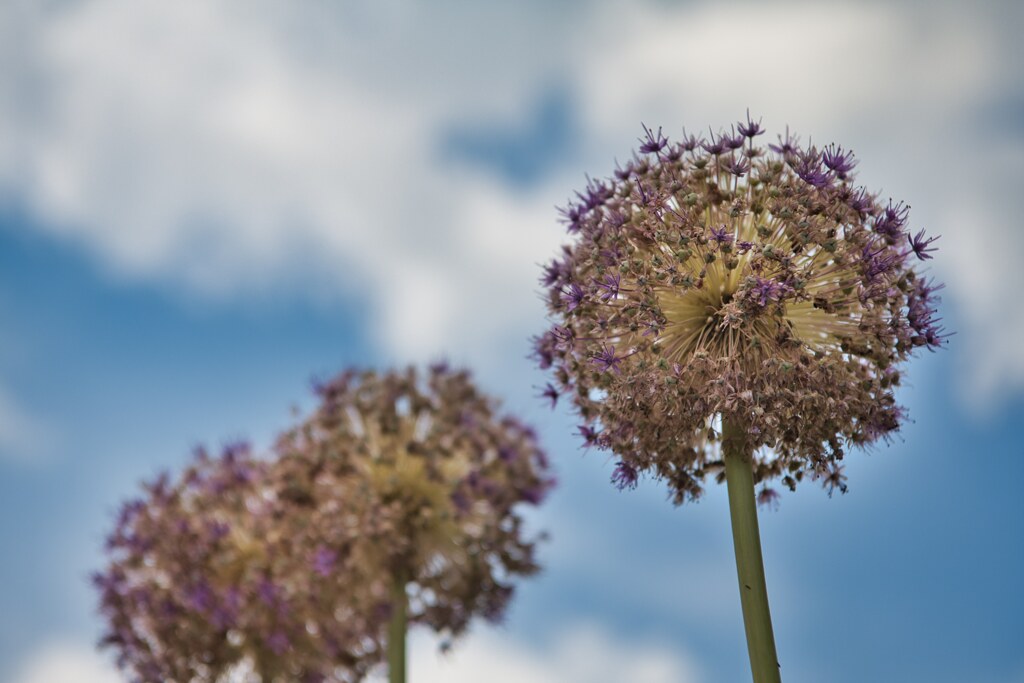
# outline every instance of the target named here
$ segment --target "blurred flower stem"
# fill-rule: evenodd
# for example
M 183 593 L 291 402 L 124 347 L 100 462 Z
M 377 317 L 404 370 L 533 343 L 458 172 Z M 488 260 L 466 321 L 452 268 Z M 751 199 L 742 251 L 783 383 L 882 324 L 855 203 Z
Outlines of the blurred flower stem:
M 408 601 L 406 590 L 405 572 L 399 572 L 396 576 L 392 591 L 392 605 L 388 636 L 387 654 L 388 658 L 389 683 L 406 683 L 406 644 Z
M 734 422 L 723 417 L 722 427 L 724 460 L 740 595 L 748 649 L 754 683 L 781 683 L 780 675 L 769 608 L 759 532 L 753 481 L 752 458 L 744 430 Z
M 403 572 L 399 572 L 395 578 L 394 584 L 391 588 L 391 622 L 388 626 L 387 639 L 387 659 L 388 683 L 406 683 L 406 634 L 409 624 L 409 598 L 406 593 L 406 580 Z

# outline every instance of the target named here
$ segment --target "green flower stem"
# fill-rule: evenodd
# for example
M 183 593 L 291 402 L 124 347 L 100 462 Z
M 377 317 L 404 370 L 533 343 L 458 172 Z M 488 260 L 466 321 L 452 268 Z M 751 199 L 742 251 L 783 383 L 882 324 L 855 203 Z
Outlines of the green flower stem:
M 398 575 L 392 588 L 392 609 L 389 627 L 387 649 L 388 661 L 389 683 L 406 683 L 406 644 L 408 600 L 406 592 L 406 582 L 403 575 Z
M 745 444 L 745 436 L 743 430 L 723 417 L 723 449 L 731 520 L 741 602 L 749 654 L 754 683 L 781 683 L 769 608 L 760 541 L 754 490 L 752 456 Z

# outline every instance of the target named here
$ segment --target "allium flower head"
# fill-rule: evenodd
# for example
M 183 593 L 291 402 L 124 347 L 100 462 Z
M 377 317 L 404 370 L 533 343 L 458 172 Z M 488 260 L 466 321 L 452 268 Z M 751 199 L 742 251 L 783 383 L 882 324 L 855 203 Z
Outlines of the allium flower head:
M 524 536 L 520 504 L 538 505 L 554 483 L 533 430 L 513 417 L 500 414 L 494 401 L 477 391 L 468 373 L 437 365 L 423 375 L 412 369 L 394 373 L 347 372 L 318 388 L 322 404 L 295 429 L 282 436 L 278 444 L 280 466 L 274 471 L 295 507 L 307 517 L 305 546 L 342 549 L 358 582 L 386 608 L 394 581 L 408 583 L 410 624 L 421 623 L 449 635 L 459 635 L 475 615 L 498 621 L 513 592 L 512 578 L 536 573 L 535 541 Z
M 613 477 L 619 486 L 632 484 L 632 471 L 667 479 L 677 503 L 700 495 L 706 475 L 721 473 L 719 418 L 741 426 L 751 450 L 756 450 L 755 478 L 762 482 L 779 476 L 789 488 L 808 475 L 841 490 L 844 486 L 840 462 L 848 445 L 864 446 L 897 430 L 904 413 L 892 394 L 901 377 L 900 365 L 918 348 L 936 349 L 945 339 L 936 317 L 937 286 L 920 274 L 920 262 L 935 250 L 922 232 L 910 237 L 906 205 L 879 202 L 876 196 L 853 184 L 854 155 L 840 146 L 804 147 L 788 132 L 766 148 L 754 143 L 762 128 L 748 117 L 738 128 L 675 144 L 647 128 L 640 153 L 614 178 L 589 183 L 605 188 L 600 202 L 573 203 L 564 210 L 574 241 L 566 248 L 548 288 L 552 330 L 536 338 L 537 354 L 553 372 L 558 390 L 571 397 L 583 419 L 587 443 L 616 452 L 627 468 L 618 467 Z
M 165 475 L 146 487 L 144 496 L 125 505 L 107 542 L 110 566 L 93 577 L 109 627 L 103 642 L 119 651 L 119 664 L 140 683 L 244 680 L 355 683 L 384 660 L 394 585 L 406 584 L 409 591 L 409 623 L 422 623 L 450 635 L 459 635 L 475 615 L 498 621 L 513 593 L 512 579 L 537 572 L 534 540 L 525 538 L 519 504 L 539 505 L 554 483 L 533 430 L 512 417 L 498 414 L 495 402 L 477 391 L 467 374 L 437 363 L 421 379 L 414 370 L 386 374 L 347 372 L 316 388 L 322 403 L 310 416 L 278 439 L 276 457 L 258 461 L 245 443 L 228 446 L 218 458 L 203 451 L 177 482 Z
M 164 476 L 146 487 L 145 497 L 125 504 L 106 546 L 111 558 L 108 568 L 93 577 L 109 627 L 102 644 L 117 649 L 119 665 L 139 683 L 241 680 L 237 677 L 256 675 L 263 681 L 283 680 L 349 683 L 358 680 L 382 658 L 381 635 L 386 621 L 374 613 L 372 599 L 359 590 L 352 564 L 340 551 L 356 539 L 334 534 L 335 550 L 310 545 L 302 532 L 306 522 L 297 516 L 283 516 L 270 463 L 253 459 L 246 445 L 233 445 L 216 458 L 202 452 L 176 483 Z

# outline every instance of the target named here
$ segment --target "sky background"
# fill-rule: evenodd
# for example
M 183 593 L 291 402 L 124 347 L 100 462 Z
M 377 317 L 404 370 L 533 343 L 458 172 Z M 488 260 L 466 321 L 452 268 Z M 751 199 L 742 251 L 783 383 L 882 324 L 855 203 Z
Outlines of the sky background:
M 87 574 L 102 565 L 101 544 L 118 504 L 162 468 L 181 468 L 193 446 L 249 437 L 260 448 L 289 423 L 292 406 L 310 406 L 309 381 L 354 365 L 383 367 L 446 357 L 473 368 L 482 386 L 537 426 L 557 465 L 561 487 L 530 519 L 553 536 L 541 552 L 545 573 L 523 584 L 503 627 L 479 625 L 444 659 L 424 635 L 413 636 L 410 683 L 714 683 L 749 680 L 724 490 L 712 486 L 701 503 L 674 509 L 657 481 L 621 494 L 608 484 L 613 460 L 578 447 L 571 413 L 547 409 L 537 394 L 545 379 L 527 358 L 530 337 L 546 325 L 537 276 L 565 238 L 555 207 L 629 156 L 644 121 L 670 135 L 726 126 L 752 112 L 774 137 L 787 126 L 820 145 L 835 141 L 856 151 L 860 183 L 912 205 L 911 227 L 942 236 L 931 274 L 947 283 L 942 312 L 954 335 L 947 350 L 913 360 L 901 397 L 912 417 L 894 442 L 848 458 L 849 494 L 831 498 L 810 484 L 761 515 L 766 571 L 784 681 L 1024 683 L 1024 451 L 1014 430 L 1024 424 L 1024 284 L 1021 191 L 1024 187 L 1024 5 L 998 2 L 775 3 L 627 2 L 281 1 L 3 0 L 0 13 L 0 675 L 2 683 L 116 683 L 109 656 L 92 648 L 101 627 Z

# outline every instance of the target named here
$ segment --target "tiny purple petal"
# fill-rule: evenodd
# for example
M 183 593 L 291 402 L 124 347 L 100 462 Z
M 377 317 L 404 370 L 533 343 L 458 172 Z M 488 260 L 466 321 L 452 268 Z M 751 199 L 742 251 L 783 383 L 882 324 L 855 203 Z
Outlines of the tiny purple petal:
M 605 345 L 602 350 L 591 358 L 591 362 L 603 371 L 608 371 L 619 372 L 619 365 L 623 357 L 619 357 L 615 355 L 615 347 L 611 345 Z
M 532 505 L 538 505 L 543 502 L 549 490 L 557 483 L 555 479 L 551 478 L 542 481 L 534 486 L 528 487 L 519 492 L 522 500 Z
M 186 594 L 186 602 L 191 609 L 200 612 L 207 612 L 212 606 L 214 597 L 213 593 L 209 585 L 204 580 L 189 590 Z
M 734 134 L 730 135 L 725 135 L 723 141 L 727 149 L 734 150 L 741 148 L 745 143 L 745 137 L 741 134 Z
M 568 232 L 573 233 L 579 232 L 583 213 L 580 206 L 570 205 L 567 207 L 559 209 L 559 211 L 562 215 L 562 220 L 566 223 Z
M 828 182 L 828 175 L 821 167 L 821 155 L 813 148 L 804 152 L 799 155 L 793 167 L 794 172 L 803 180 L 810 185 L 820 189 L 824 187 Z
M 596 181 L 592 179 L 588 179 L 588 184 L 585 194 L 575 193 L 582 203 L 578 210 L 581 218 L 584 213 L 589 212 L 601 206 L 612 196 L 614 192 L 613 188 L 600 181 Z
M 702 144 L 702 140 L 691 134 L 688 136 L 684 128 L 682 135 L 682 138 L 679 144 L 680 148 L 687 152 L 691 152 Z
M 550 263 L 544 267 L 540 280 L 541 284 L 546 287 L 550 287 L 556 284 L 564 277 L 565 271 L 562 262 L 556 259 L 552 259 Z
M 928 260 L 933 258 L 930 253 L 936 251 L 937 247 L 929 247 L 931 243 L 940 238 L 938 236 L 925 239 L 925 231 L 921 230 L 913 237 L 908 236 L 912 252 L 921 260 Z
M 898 241 L 903 234 L 903 228 L 908 218 L 910 207 L 900 202 L 894 206 L 890 200 L 888 207 L 876 216 L 874 226 L 875 232 L 888 238 L 892 244 Z
M 337 552 L 324 546 L 320 546 L 315 553 L 312 564 L 313 571 L 323 577 L 329 576 L 334 570 L 338 556 Z
M 774 510 L 778 510 L 780 495 L 775 489 L 766 486 L 761 488 L 757 495 L 757 503 L 760 507 Z
M 599 434 L 597 430 L 588 425 L 578 425 L 578 430 L 581 436 L 583 437 L 585 446 L 591 446 L 596 445 Z
M 844 151 L 841 146 L 831 144 L 825 150 L 822 158 L 824 165 L 834 172 L 839 179 L 846 179 L 857 163 L 851 150 Z
M 733 175 L 737 177 L 743 177 L 750 169 L 750 165 L 748 160 L 742 157 L 737 159 L 733 159 L 730 163 L 726 165 L 726 170 Z
M 257 585 L 257 594 L 261 601 L 268 606 L 273 606 L 277 600 L 278 592 L 277 588 L 273 582 L 267 578 L 263 577 Z
M 738 122 L 737 128 L 740 134 L 751 139 L 756 136 L 763 134 L 766 130 L 761 127 L 761 119 L 756 122 L 752 122 L 748 108 L 747 113 L 746 123 L 742 122 Z
M 554 351 L 555 341 L 553 336 L 549 332 L 533 338 L 534 348 L 531 357 L 537 360 L 538 364 L 541 369 L 547 369 L 551 367 L 554 361 Z
M 549 399 L 551 402 L 551 408 L 553 409 L 556 407 L 560 394 L 557 388 L 550 383 L 547 383 L 545 388 L 542 392 L 540 397 Z
M 562 300 L 566 307 L 566 311 L 573 311 L 581 304 L 585 296 L 583 289 L 577 283 L 572 283 L 562 290 Z
M 787 125 L 785 139 L 780 134 L 778 137 L 779 141 L 778 145 L 769 144 L 769 148 L 773 151 L 785 157 L 791 155 L 798 154 L 800 151 L 798 137 L 790 135 L 789 129 Z
M 734 239 L 732 232 L 724 225 L 711 229 L 711 236 L 714 241 L 721 245 L 731 244 Z
M 646 138 L 640 138 L 641 144 L 639 151 L 642 153 L 659 153 L 668 145 L 668 140 L 662 134 L 662 130 L 659 126 L 657 133 L 652 132 L 646 125 L 642 124 Z
M 882 277 L 886 275 L 899 265 L 901 258 L 890 250 L 883 248 L 876 250 L 872 250 L 872 245 L 868 245 L 862 248 L 862 262 L 864 265 L 864 272 L 865 278 L 868 283 L 875 283 Z
M 727 136 L 723 134 L 716 138 L 716 137 L 713 131 L 709 131 L 710 137 L 708 141 L 702 141 L 701 146 L 705 151 L 714 156 L 719 156 L 724 153 L 726 148 Z
M 451 500 L 456 509 L 461 513 L 465 513 L 470 510 L 471 504 L 469 499 L 463 490 L 461 488 L 454 491 L 451 495 Z
M 555 325 L 552 329 L 550 333 L 555 341 L 555 345 L 557 349 L 567 350 L 572 348 L 574 340 L 574 333 L 570 328 L 557 325 Z
M 873 203 L 872 198 L 865 188 L 861 187 L 851 194 L 846 203 L 855 211 L 863 217 L 871 210 Z
M 606 302 L 617 298 L 619 293 L 621 278 L 619 275 L 606 274 L 602 280 L 596 283 L 597 287 L 601 292 L 600 296 L 601 300 Z
M 215 521 L 207 525 L 207 532 L 209 535 L 209 540 L 215 542 L 220 540 L 227 536 L 230 532 L 230 525 L 221 521 Z
M 778 302 L 782 298 L 789 293 L 791 288 L 787 285 L 768 278 L 756 277 L 754 286 L 750 288 L 749 292 L 761 308 L 767 307 L 770 302 Z
M 635 467 L 623 462 L 619 462 L 616 466 L 611 477 L 611 481 L 620 491 L 627 488 L 632 489 L 636 489 L 638 478 L 638 473 Z
M 265 639 L 266 644 L 274 654 L 279 656 L 286 652 L 290 646 L 290 642 L 286 634 L 280 631 L 276 631 Z

